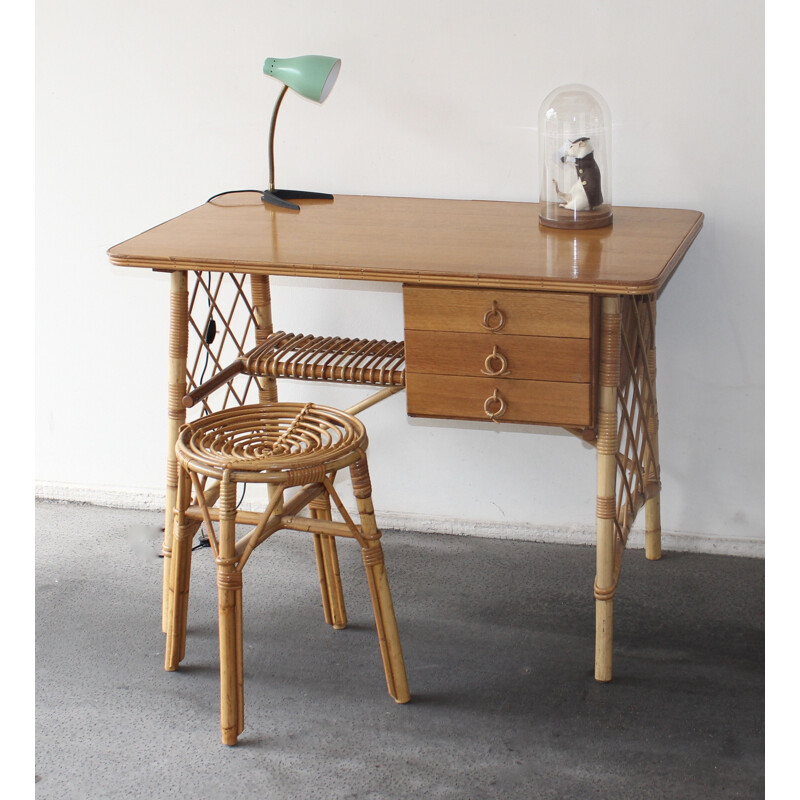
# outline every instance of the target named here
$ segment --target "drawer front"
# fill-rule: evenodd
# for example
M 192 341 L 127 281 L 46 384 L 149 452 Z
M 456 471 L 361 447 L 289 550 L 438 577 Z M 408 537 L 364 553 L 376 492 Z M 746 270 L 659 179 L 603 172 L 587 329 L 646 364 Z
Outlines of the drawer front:
M 447 375 L 406 373 L 407 410 L 410 416 L 436 417 L 443 418 L 583 427 L 591 424 L 590 384 L 576 383 L 463 377 Z
M 407 330 L 405 334 L 406 368 L 408 373 L 442 374 L 458 376 L 486 377 L 504 377 L 523 380 L 540 380 L 558 382 L 588 383 L 591 378 L 591 345 L 589 339 L 521 336 L 488 336 L 482 333 L 465 333 Z
M 580 294 L 437 288 L 406 286 L 404 290 L 405 329 L 461 332 L 492 333 L 508 335 L 542 336 L 589 339 L 591 335 L 591 297 Z
M 591 427 L 594 423 L 596 400 L 596 337 L 593 338 L 595 305 L 589 295 L 505 290 L 458 289 L 405 286 L 404 290 L 407 411 L 412 416 L 554 425 L 569 427 Z

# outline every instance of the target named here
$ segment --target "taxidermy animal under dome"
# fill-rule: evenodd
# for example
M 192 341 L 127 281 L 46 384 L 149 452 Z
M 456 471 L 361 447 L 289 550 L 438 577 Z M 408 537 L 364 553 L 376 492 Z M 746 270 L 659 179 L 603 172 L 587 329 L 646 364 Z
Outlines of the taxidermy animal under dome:
M 611 120 L 607 104 L 599 94 L 587 86 L 573 84 L 560 87 L 550 93 L 541 106 L 539 112 L 540 224 L 550 227 L 569 229 L 585 229 L 603 227 L 612 224 L 611 185 Z

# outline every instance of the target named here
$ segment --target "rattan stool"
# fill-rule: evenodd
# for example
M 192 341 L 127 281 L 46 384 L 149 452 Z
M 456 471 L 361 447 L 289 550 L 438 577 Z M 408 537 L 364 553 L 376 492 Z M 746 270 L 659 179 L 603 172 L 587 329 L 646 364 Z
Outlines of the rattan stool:
M 410 700 L 403 656 L 371 496 L 371 486 L 365 452 L 368 442 L 364 425 L 348 413 L 315 404 L 273 403 L 238 407 L 205 416 L 182 427 L 176 447 L 179 473 L 169 592 L 165 669 L 174 671 L 184 657 L 192 540 L 197 518 L 202 517 L 217 564 L 219 619 L 222 743 L 233 745 L 244 728 L 242 604 L 242 571 L 253 550 L 277 530 L 288 529 L 314 533 L 319 565 L 321 582 L 338 581 L 338 565 L 332 545 L 336 536 L 355 538 L 360 545 L 369 585 L 388 691 L 399 704 Z M 238 483 L 268 484 L 270 499 L 263 514 L 236 510 Z M 355 524 L 332 484 L 337 471 L 348 466 L 361 525 Z M 219 480 L 219 508 L 210 508 L 203 495 L 208 479 Z M 252 524 L 252 530 L 236 540 L 236 523 Z M 329 501 L 333 500 L 345 522 L 332 521 Z M 338 628 L 344 622 L 326 611 L 326 616 Z M 309 506 L 310 518 L 298 513 Z M 213 521 L 219 522 L 219 534 L 214 531 Z M 194 493 L 198 506 L 189 506 Z M 328 587 L 328 594 L 337 594 L 335 587 Z M 296 488 L 290 497 L 287 489 Z

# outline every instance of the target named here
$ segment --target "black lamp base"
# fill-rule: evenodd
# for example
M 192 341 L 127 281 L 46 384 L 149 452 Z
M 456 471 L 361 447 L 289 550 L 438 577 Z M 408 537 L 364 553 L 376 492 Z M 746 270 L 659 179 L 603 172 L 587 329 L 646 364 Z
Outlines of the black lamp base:
M 269 189 L 264 191 L 261 198 L 263 202 L 272 204 L 281 207 L 295 210 L 299 210 L 299 205 L 289 202 L 290 199 L 322 199 L 333 200 L 333 195 L 325 193 L 297 190 L 289 190 L 277 189 L 270 191 Z

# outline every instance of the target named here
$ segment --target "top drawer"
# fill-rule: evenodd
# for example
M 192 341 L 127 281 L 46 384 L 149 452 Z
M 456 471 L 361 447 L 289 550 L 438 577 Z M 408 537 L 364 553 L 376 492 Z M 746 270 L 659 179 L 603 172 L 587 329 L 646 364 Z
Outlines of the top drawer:
M 405 286 L 404 291 L 405 325 L 406 329 L 463 332 L 481 332 L 505 334 L 591 339 L 591 298 L 586 294 L 544 293 L 474 289 L 451 289 L 441 288 L 434 291 L 426 287 Z

